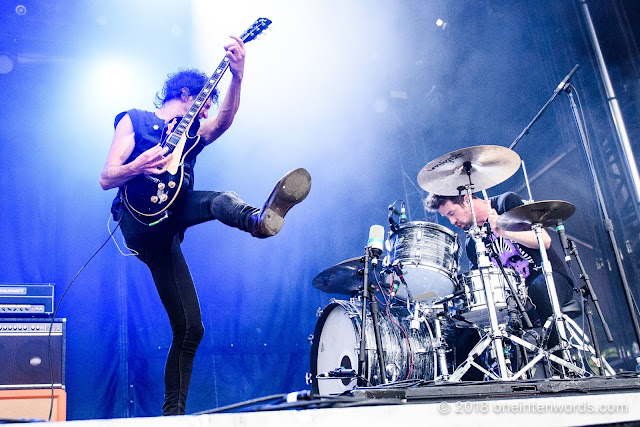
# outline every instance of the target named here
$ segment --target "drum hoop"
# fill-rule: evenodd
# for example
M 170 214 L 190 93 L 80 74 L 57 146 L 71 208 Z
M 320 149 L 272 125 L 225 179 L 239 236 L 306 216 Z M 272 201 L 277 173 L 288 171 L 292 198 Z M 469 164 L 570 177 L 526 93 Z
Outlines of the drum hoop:
M 319 342 L 322 330 L 329 315 L 335 308 L 339 306 L 343 308 L 347 314 L 354 312 L 351 308 L 356 305 L 349 301 L 339 300 L 331 300 L 329 304 L 324 308 L 316 323 L 314 331 L 310 355 L 310 367 L 312 391 L 319 394 L 318 381 L 315 377 L 318 373 L 317 370 L 318 356 Z M 349 316 L 356 332 L 356 337 L 361 334 L 361 322 L 360 324 L 353 318 L 356 316 Z M 359 319 L 361 316 L 356 307 L 355 312 Z
M 420 269 L 432 271 L 436 273 L 442 274 L 446 276 L 451 280 L 456 278 L 457 265 L 453 266 L 449 269 L 428 264 L 416 264 L 412 262 L 413 258 L 397 258 L 402 264 L 404 268 L 411 267 L 416 269 Z M 404 273 L 406 276 L 407 272 Z
M 391 235 L 394 235 L 400 231 L 406 229 L 421 227 L 428 228 L 432 228 L 443 232 L 447 234 L 451 237 L 457 239 L 458 236 L 456 232 L 440 224 L 424 221 L 413 221 L 398 225 L 397 230 Z
M 462 277 L 463 279 L 468 278 L 480 276 L 480 269 L 473 269 L 459 275 L 459 277 Z M 505 268 L 505 272 L 509 275 L 511 275 L 519 281 L 523 281 L 521 275 L 517 272 L 510 268 Z M 498 267 L 492 266 L 488 268 L 490 276 L 492 274 L 501 276 L 502 274 L 501 270 Z

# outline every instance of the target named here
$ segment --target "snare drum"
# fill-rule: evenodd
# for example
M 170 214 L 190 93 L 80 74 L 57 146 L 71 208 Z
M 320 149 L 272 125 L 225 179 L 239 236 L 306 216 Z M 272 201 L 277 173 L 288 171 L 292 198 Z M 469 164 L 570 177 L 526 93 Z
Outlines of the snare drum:
M 400 261 L 404 278 L 415 301 L 425 301 L 453 294 L 455 287 L 455 280 L 458 269 L 458 262 L 460 247 L 456 233 L 441 225 L 432 223 L 419 221 L 402 224 L 392 234 L 387 242 L 387 249 L 391 262 Z M 405 287 L 401 285 L 397 292 L 397 297 L 406 300 L 408 296 Z
M 358 370 L 358 354 L 360 349 L 362 304 L 349 301 L 334 300 L 322 311 L 314 332 L 311 351 L 311 376 L 313 392 L 323 395 L 336 394 L 353 389 L 357 384 L 357 378 L 318 377 L 319 374 L 327 373 L 340 368 Z M 378 316 L 381 341 L 386 365 L 386 374 L 388 383 L 408 379 L 417 379 L 432 380 L 434 372 L 430 341 L 426 325 L 422 321 L 418 330 L 411 330 L 409 314 L 405 308 L 391 308 L 389 317 L 386 312 L 380 311 Z M 381 384 L 380 372 L 372 319 L 367 311 L 365 364 L 371 385 Z
M 485 292 L 480 274 L 480 270 L 473 270 L 469 272 L 462 274 L 458 277 L 459 284 L 464 290 L 464 294 L 454 300 L 454 306 L 459 314 L 468 321 L 484 327 L 490 325 L 490 321 Z M 508 319 L 507 300 L 511 293 L 503 275 L 499 269 L 494 267 L 489 267 L 487 276 L 493 290 L 493 294 L 498 322 L 504 322 Z M 514 288 L 523 303 L 527 296 L 524 282 L 518 273 L 510 269 L 506 269 L 505 272 Z

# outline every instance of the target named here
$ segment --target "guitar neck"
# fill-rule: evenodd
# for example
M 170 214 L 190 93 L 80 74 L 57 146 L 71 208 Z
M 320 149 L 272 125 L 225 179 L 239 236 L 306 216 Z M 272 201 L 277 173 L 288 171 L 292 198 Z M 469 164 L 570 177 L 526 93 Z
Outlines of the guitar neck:
M 229 68 L 229 59 L 225 56 L 194 101 L 188 112 L 187 112 L 173 132 L 179 137 L 181 137 L 191 125 L 196 118 L 200 113 L 203 107 L 215 89 L 226 70 Z
M 169 152 L 172 152 L 175 147 L 185 133 L 191 126 L 200 113 L 205 104 L 218 84 L 225 71 L 229 68 L 230 61 L 226 54 L 218 66 L 196 98 L 188 111 L 177 126 L 172 131 L 166 142 L 169 146 Z M 260 18 L 239 37 L 245 43 L 254 39 L 272 23 L 268 18 Z

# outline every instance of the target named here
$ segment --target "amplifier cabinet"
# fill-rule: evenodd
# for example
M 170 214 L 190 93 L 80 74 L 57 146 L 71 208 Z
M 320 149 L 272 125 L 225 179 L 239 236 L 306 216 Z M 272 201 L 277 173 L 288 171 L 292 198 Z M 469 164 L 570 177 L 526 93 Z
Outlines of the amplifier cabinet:
M 51 319 L 10 319 L 0 318 L 0 389 L 10 388 L 14 389 L 19 388 L 51 387 L 52 383 L 54 387 L 64 388 L 65 382 L 66 319 L 56 319 L 52 324 Z
M 54 284 L 0 284 L 0 315 L 9 317 L 20 316 L 38 316 L 49 315 L 53 313 L 54 293 Z
M 48 420 L 51 407 L 52 391 L 50 388 L 34 388 L 32 389 L 0 389 L 0 412 L 3 421 L 8 419 L 17 421 L 30 420 L 40 420 L 44 421 Z M 66 421 L 66 411 L 67 407 L 66 398 L 66 391 L 58 388 L 53 388 L 53 410 L 51 416 L 51 421 Z

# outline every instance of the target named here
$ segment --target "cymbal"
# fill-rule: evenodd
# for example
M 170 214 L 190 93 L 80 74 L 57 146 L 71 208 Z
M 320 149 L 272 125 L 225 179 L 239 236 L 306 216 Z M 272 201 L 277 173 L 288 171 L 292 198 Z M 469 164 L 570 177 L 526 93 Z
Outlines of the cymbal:
M 418 175 L 418 183 L 423 189 L 439 195 L 456 196 L 460 194 L 459 188 L 469 184 L 469 178 L 463 167 L 466 161 L 470 163 L 471 182 L 473 183 L 473 191 L 480 191 L 494 186 L 504 181 L 510 177 L 519 169 L 521 161 L 517 153 L 506 147 L 490 145 L 480 145 L 466 148 L 451 152 L 435 159 L 422 168 Z
M 324 292 L 351 295 L 358 292 L 362 289 L 363 280 L 363 276 L 358 274 L 358 270 L 363 269 L 365 264 L 361 261 L 362 257 L 358 257 L 343 261 L 325 270 L 317 275 L 312 282 L 314 287 Z M 369 274 L 372 278 L 373 270 L 369 266 Z
M 540 201 L 518 206 L 500 215 L 496 223 L 499 228 L 509 231 L 524 231 L 531 230 L 533 224 L 540 224 L 544 227 L 556 225 L 558 221 L 563 221 L 572 216 L 575 211 L 575 206 L 568 202 L 557 200 L 550 200 L 546 201 Z

